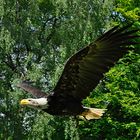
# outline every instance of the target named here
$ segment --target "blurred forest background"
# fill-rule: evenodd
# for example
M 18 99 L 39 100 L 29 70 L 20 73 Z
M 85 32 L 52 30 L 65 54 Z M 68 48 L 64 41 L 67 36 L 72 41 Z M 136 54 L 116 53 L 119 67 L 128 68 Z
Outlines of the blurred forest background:
M 43 112 L 28 108 L 24 108 L 19 105 L 19 101 L 30 96 L 15 86 L 18 82 L 24 79 L 29 79 L 34 82 L 34 86 L 38 87 L 46 92 L 52 91 L 61 73 L 67 59 L 78 50 L 91 42 L 107 30 L 119 24 L 126 24 L 130 22 L 134 22 L 133 27 L 140 28 L 140 0 L 0 0 L 0 140 L 132 140 L 132 139 L 136 140 L 140 139 L 140 54 L 140 48 L 136 47 L 136 51 L 131 52 L 118 62 L 116 66 L 109 71 L 96 89 L 92 92 L 90 97 L 83 101 L 86 106 L 103 108 L 107 108 L 108 110 L 101 120 L 96 120 L 87 121 L 79 120 L 78 122 L 72 117 L 55 117 Z

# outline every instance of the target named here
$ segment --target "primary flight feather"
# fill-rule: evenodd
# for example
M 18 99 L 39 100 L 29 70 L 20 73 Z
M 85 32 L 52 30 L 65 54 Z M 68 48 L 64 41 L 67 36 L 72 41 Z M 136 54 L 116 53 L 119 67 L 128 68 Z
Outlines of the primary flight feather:
M 52 115 L 67 115 L 80 116 L 86 118 L 87 120 L 94 119 L 98 119 L 102 116 L 106 109 L 88 108 L 83 106 L 81 101 L 87 97 L 94 88 L 98 85 L 100 81 L 104 76 L 105 73 L 108 72 L 111 67 L 131 49 L 128 45 L 134 45 L 139 43 L 134 40 L 140 37 L 135 33 L 139 30 L 132 30 L 131 27 L 133 25 L 127 25 L 127 26 L 120 28 L 117 26 L 113 28 L 104 34 L 96 40 L 84 48 L 79 51 L 71 57 L 70 57 L 66 63 L 63 71 L 53 91 L 48 95 L 36 88 L 31 86 L 25 82 L 21 83 L 17 86 L 32 94 L 38 98 L 36 99 L 25 99 L 21 100 L 21 104 L 41 109 L 46 112 Z

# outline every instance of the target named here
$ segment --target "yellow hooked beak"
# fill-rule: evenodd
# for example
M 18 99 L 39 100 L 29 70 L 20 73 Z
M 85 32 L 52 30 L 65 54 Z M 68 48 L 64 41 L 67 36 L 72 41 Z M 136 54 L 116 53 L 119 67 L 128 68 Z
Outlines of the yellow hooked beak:
M 29 103 L 28 99 L 24 99 L 20 101 L 20 104 L 23 105 L 28 105 Z

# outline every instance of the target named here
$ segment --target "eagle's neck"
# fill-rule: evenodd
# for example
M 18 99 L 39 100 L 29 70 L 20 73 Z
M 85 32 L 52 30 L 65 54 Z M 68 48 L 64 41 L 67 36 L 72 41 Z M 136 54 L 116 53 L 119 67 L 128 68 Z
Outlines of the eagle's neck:
M 46 105 L 48 102 L 47 98 L 40 98 L 36 99 L 33 99 L 38 102 L 39 105 Z
M 37 98 L 39 99 L 35 99 L 39 106 L 38 105 L 39 109 L 44 109 L 48 108 L 48 102 L 47 98 Z

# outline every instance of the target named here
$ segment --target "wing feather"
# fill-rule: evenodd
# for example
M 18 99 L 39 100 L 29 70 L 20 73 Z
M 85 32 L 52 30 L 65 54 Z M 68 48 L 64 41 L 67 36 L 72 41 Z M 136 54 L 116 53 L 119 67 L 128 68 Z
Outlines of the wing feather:
M 48 95 L 44 92 L 43 92 L 40 90 L 34 87 L 33 88 L 30 84 L 29 86 L 29 83 L 24 81 L 20 83 L 16 86 L 19 87 L 24 90 L 30 93 L 34 96 L 38 98 L 45 97 Z
M 103 77 L 106 72 L 121 58 L 132 48 L 125 46 L 130 45 L 134 45 L 139 43 L 134 41 L 134 39 L 136 39 L 140 37 L 140 36 L 139 36 L 135 34 L 138 30 L 129 30 L 129 28 L 133 25 L 127 25 L 127 26 L 120 28 L 117 26 L 113 28 L 104 34 L 95 41 L 90 44 L 86 47 L 82 49 L 71 57 L 67 62 L 65 66 L 62 74 L 55 88 L 54 89 L 54 95 L 68 96 L 72 96 L 77 99 L 81 100 L 87 97 L 94 88 L 98 85 L 100 81 Z

